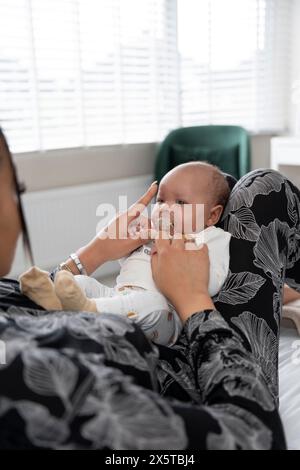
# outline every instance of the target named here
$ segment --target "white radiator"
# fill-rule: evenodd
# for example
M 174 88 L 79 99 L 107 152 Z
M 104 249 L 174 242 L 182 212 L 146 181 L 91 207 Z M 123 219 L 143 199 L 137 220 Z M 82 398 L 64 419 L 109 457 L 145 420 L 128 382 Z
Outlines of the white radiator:
M 69 254 L 84 245 L 96 235 L 96 227 L 100 220 L 96 215 L 96 210 L 100 203 L 113 204 L 118 211 L 118 195 L 126 195 L 128 199 L 128 204 L 131 204 L 141 196 L 154 178 L 150 175 L 143 176 L 85 185 L 54 189 L 29 193 L 23 196 L 24 207 L 34 254 L 35 264 L 43 269 L 49 270 L 67 258 Z M 15 261 L 10 276 L 14 277 L 18 275 L 28 267 L 24 258 L 22 244 L 18 243 Z M 117 262 L 109 262 L 102 267 L 94 275 L 99 276 L 105 276 L 115 273 L 119 267 Z

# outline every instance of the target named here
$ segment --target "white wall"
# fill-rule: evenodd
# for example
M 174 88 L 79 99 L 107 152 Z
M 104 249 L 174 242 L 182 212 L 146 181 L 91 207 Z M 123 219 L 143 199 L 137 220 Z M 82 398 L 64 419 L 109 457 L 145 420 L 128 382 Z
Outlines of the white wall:
M 20 179 L 25 182 L 29 192 L 55 188 L 102 182 L 115 179 L 132 177 L 153 173 L 156 148 L 156 144 L 135 144 L 133 145 L 126 145 L 93 147 L 86 149 L 75 149 L 48 151 L 41 153 L 36 153 L 18 154 L 15 158 Z
M 292 41 L 291 64 L 291 97 L 292 99 L 292 88 L 298 80 L 298 91 L 299 113 L 300 116 L 300 0 L 289 0 L 293 2 L 293 8 L 292 31 Z M 290 129 L 292 134 L 296 132 L 296 107 L 295 103 L 293 103 L 291 98 L 290 106 Z M 300 122 L 297 127 L 300 133 Z
M 268 168 L 270 165 L 270 149 L 271 135 L 253 135 L 250 140 L 251 144 L 251 150 L 252 162 L 251 169 L 264 168 Z

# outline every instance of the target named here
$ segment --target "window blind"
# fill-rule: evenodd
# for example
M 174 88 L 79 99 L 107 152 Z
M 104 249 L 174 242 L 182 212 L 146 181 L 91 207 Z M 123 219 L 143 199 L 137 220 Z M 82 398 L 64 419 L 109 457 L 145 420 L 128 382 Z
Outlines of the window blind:
M 290 96 L 289 88 L 291 11 L 292 0 L 178 0 L 178 31 L 180 58 L 181 84 L 181 125 L 222 124 L 232 124 L 241 125 L 254 132 L 281 131 L 287 127 L 288 107 Z
M 176 1 L 166 0 L 0 0 L 0 122 L 6 132 L 14 152 L 18 152 L 98 145 L 155 141 L 163 137 L 166 132 L 178 124 L 178 58 L 176 28 Z
M 283 130 L 286 126 L 289 95 L 289 41 L 292 1 L 287 0 L 29 0 L 0 0 L 0 123 L 4 129 L 14 152 L 39 151 L 48 149 L 158 141 L 170 130 L 181 125 L 221 124 L 239 124 L 254 132 Z

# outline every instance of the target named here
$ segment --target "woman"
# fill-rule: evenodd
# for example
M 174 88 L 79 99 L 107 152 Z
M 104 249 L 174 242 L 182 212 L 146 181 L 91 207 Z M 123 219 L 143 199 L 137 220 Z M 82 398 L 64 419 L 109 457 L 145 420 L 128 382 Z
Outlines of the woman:
M 15 285 L 4 281 L 0 283 L 1 304 L 6 313 L 0 314 L 0 338 L 6 345 L 6 364 L 0 366 L 0 448 L 25 448 L 200 449 L 285 449 L 285 441 L 277 406 L 278 400 L 277 366 L 278 332 L 282 289 L 285 278 L 292 287 L 300 288 L 299 274 L 300 192 L 279 173 L 269 170 L 257 170 L 243 177 L 234 188 L 223 217 L 223 227 L 232 232 L 230 274 L 218 296 L 212 300 L 208 294 L 209 259 L 206 247 L 197 251 L 187 251 L 180 240 L 157 240 L 152 260 L 153 276 L 160 290 L 175 306 L 184 324 L 180 338 L 173 348 L 151 345 L 136 326 L 120 316 L 65 312 L 44 312 L 33 305 L 25 304 Z M 9 152 L 2 134 L 0 149 L 0 270 L 2 276 L 9 271 L 21 225 L 19 216 L 20 206 L 16 197 L 18 191 Z M 141 240 L 114 240 L 97 236 L 92 242 L 77 253 L 88 272 L 92 272 L 105 261 L 121 257 L 141 244 Z M 149 203 L 157 188 L 152 186 L 140 202 Z M 66 262 L 75 274 L 77 269 L 71 259 Z M 119 225 L 124 215 L 113 222 Z

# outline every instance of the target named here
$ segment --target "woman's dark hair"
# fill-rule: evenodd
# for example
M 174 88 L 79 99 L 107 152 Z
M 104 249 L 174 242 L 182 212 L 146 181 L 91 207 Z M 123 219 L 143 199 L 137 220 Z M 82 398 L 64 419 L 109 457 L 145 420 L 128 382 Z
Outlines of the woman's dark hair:
M 26 191 L 24 185 L 20 184 L 17 177 L 16 167 L 15 167 L 5 136 L 0 126 L 0 151 L 2 147 L 7 156 L 12 172 L 15 185 L 18 202 L 19 215 L 20 219 L 22 233 L 24 250 L 30 261 L 33 266 L 34 263 L 32 251 L 28 230 L 26 222 L 21 198 L 21 194 Z M 0 154 L 0 159 L 2 158 L 1 153 Z

